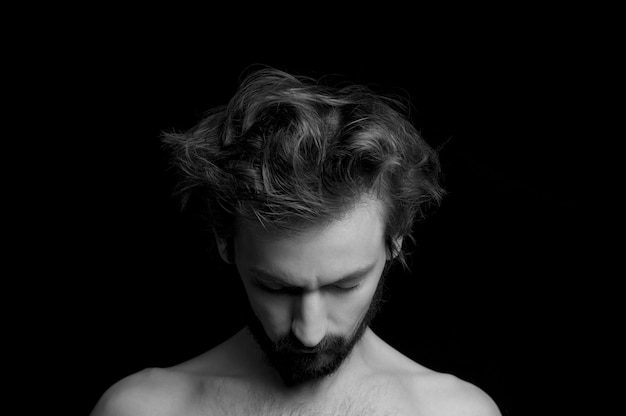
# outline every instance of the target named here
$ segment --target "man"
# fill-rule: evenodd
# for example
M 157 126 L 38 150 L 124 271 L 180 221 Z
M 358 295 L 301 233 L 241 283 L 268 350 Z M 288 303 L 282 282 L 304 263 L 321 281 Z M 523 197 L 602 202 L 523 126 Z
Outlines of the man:
M 410 360 L 380 339 L 368 326 L 377 311 L 386 270 L 394 263 L 406 264 L 403 246 L 415 220 L 424 216 L 427 205 L 438 203 L 444 193 L 438 183 L 439 165 L 436 155 L 402 114 L 400 104 L 357 85 L 334 89 L 303 77 L 296 77 L 270 68 L 249 74 L 227 106 L 215 109 L 187 133 L 163 135 L 183 176 L 179 188 L 183 201 L 198 197 L 205 205 L 220 256 L 237 268 L 249 301 L 247 327 L 207 353 L 171 368 L 145 370 L 117 382 L 102 397 L 91 415 L 130 415 L 500 415 L 495 403 L 480 389 L 453 376 L 437 373 Z

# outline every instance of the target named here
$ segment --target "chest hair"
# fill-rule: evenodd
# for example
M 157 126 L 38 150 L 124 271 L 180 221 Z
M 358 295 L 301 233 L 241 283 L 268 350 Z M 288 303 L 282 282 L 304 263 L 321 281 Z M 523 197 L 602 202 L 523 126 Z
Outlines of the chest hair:
M 203 401 L 201 414 L 215 416 L 229 415 L 282 416 L 401 416 L 405 413 L 396 408 L 397 401 L 387 395 L 388 385 L 359 386 L 358 391 L 343 391 L 326 399 L 312 402 L 294 402 L 286 403 L 277 399 L 272 393 L 256 391 L 250 388 L 245 388 L 222 385 L 213 391 L 209 399 Z

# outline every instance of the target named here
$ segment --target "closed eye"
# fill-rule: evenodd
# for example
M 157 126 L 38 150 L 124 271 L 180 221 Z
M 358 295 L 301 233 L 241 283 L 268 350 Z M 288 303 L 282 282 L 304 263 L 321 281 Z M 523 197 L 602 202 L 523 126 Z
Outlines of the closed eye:
M 271 287 L 261 284 L 256 285 L 263 291 L 268 293 L 275 294 L 293 294 L 296 290 L 297 289 L 282 287 Z
M 258 287 L 263 291 L 267 293 L 279 295 L 297 295 L 302 293 L 302 289 L 298 288 L 284 287 L 270 287 L 259 283 Z M 345 293 L 350 292 L 357 289 L 361 285 L 359 284 L 349 286 L 341 285 L 330 285 L 323 288 L 326 290 L 332 292 L 341 293 Z
M 262 291 L 271 294 L 285 294 L 294 295 L 303 294 L 304 288 L 290 286 L 282 283 L 288 281 L 281 276 L 278 276 L 260 268 L 252 267 L 248 269 L 252 276 L 253 284 Z M 374 262 L 351 272 L 333 283 L 323 287 L 325 291 L 337 293 L 347 293 L 355 290 L 359 288 L 362 282 L 370 273 L 378 263 Z
M 360 283 L 357 283 L 359 284 L 349 286 L 341 285 L 333 285 L 329 287 L 330 290 L 338 292 L 343 292 L 343 293 L 352 291 L 357 289 L 360 285 Z

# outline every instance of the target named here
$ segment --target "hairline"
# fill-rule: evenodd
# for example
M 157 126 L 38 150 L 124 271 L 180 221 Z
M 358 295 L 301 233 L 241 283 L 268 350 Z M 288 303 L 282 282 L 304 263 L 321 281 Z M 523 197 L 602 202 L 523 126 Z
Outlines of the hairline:
M 264 222 L 257 218 L 252 218 L 234 214 L 233 218 L 233 230 L 232 239 L 240 232 L 241 221 L 247 221 L 253 224 L 261 226 L 267 232 L 289 237 L 298 235 L 314 228 L 321 227 L 326 227 L 344 219 L 360 204 L 377 203 L 380 208 L 377 213 L 382 221 L 385 228 L 383 234 L 387 236 L 387 229 L 390 212 L 389 203 L 387 199 L 371 190 L 366 190 L 345 203 L 340 209 L 336 215 L 319 216 L 313 219 L 298 217 L 294 215 L 294 219 L 289 226 L 273 226 L 273 224 Z

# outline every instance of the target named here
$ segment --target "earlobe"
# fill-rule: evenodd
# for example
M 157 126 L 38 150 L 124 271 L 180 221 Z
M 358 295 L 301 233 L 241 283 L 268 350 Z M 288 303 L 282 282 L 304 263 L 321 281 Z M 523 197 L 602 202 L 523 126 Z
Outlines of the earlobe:
M 228 244 L 227 239 L 217 238 L 216 239 L 217 246 L 220 256 L 225 263 L 230 264 L 232 263 L 231 258 L 230 260 Z

